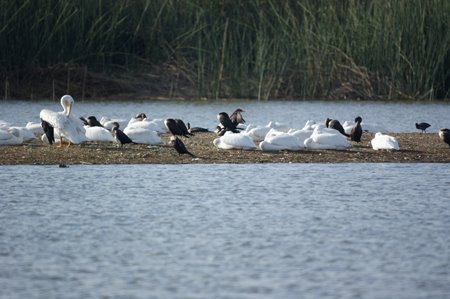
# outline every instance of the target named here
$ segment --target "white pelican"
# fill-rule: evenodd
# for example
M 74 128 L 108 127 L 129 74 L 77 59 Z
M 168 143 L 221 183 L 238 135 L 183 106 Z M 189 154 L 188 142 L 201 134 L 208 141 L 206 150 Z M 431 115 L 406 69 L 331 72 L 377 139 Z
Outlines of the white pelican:
M 44 134 L 43 129 L 40 123 L 30 122 L 28 122 L 25 127 L 32 131 L 36 136 L 36 134 L 39 135 Z
M 318 124 L 314 121 L 310 120 L 308 120 L 305 124 L 303 128 L 302 129 L 302 130 L 307 131 L 311 131 L 312 134 L 312 132 Z
M 53 142 L 54 138 L 48 136 L 52 130 L 55 134 L 55 135 L 59 135 L 60 141 L 60 146 L 62 146 L 63 138 L 67 139 L 70 143 L 78 144 L 86 141 L 85 130 L 83 126 L 83 122 L 76 116 L 71 113 L 72 107 L 74 102 L 73 98 L 69 95 L 64 95 L 61 99 L 61 106 L 63 107 L 63 111 L 59 112 L 55 112 L 50 110 L 44 109 L 40 112 L 41 123 L 47 136 L 49 140 Z
M 314 130 L 310 138 L 307 138 L 304 142 L 305 147 L 309 149 L 332 149 L 341 150 L 346 149 L 351 147 L 351 144 L 347 140 L 347 138 L 338 131 L 333 129 L 326 128 L 322 126 L 317 126 Z
M 304 145 L 294 134 L 282 132 L 272 129 L 266 136 L 264 140 L 259 145 L 260 149 L 264 151 L 276 151 L 285 150 L 296 151 L 300 150 L 304 148 Z
M 371 140 L 372 148 L 375 150 L 385 149 L 388 150 L 398 150 L 400 149 L 399 144 L 396 138 L 395 137 L 383 134 L 381 132 L 377 132 L 375 135 L 374 139 Z
M 123 133 L 124 133 L 135 143 L 154 145 L 160 145 L 164 143 L 161 138 L 156 131 L 154 131 L 150 129 L 142 128 L 138 128 L 140 127 L 135 128 L 127 126 L 128 127 L 124 129 Z
M 85 126 L 86 133 L 85 133 L 87 140 L 97 142 L 113 142 L 114 140 L 111 131 L 109 131 L 103 127 L 96 126 L 92 127 L 88 126 Z
M 268 133 L 273 129 L 277 131 L 283 132 L 287 133 L 291 129 L 286 125 L 274 121 L 270 121 L 266 126 L 258 126 L 251 124 L 249 124 L 245 130 L 246 134 L 250 136 L 255 142 L 263 141 Z
M 27 141 L 36 139 L 36 137 L 33 132 L 33 131 L 26 127 L 23 127 L 13 126 L 9 128 L 12 129 L 17 129 L 21 138 L 24 140 L 22 141 Z
M 229 150 L 230 149 L 256 149 L 256 146 L 253 141 L 252 138 L 247 135 L 243 133 L 234 133 L 228 132 L 223 135 L 215 139 L 214 139 L 213 143 L 216 147 Z
M 10 128 L 6 129 L 4 128 L 0 128 L 0 145 L 16 145 L 21 144 L 23 143 L 23 139 L 20 135 L 19 129 L 15 128 Z
M 256 126 L 252 124 L 249 124 L 246 129 L 246 132 L 244 132 L 254 140 L 252 141 L 258 142 L 264 140 L 267 134 L 272 128 L 267 125 L 268 126 Z
M 165 123 L 163 119 L 155 119 L 151 120 L 147 118 L 145 118 L 141 120 L 138 118 L 132 118 L 125 129 L 124 128 L 124 132 L 126 128 L 134 129 L 139 128 L 155 131 L 156 132 L 160 135 L 168 132 L 168 130 L 165 125 Z
M 355 122 L 346 120 L 342 125 L 344 129 L 345 133 L 350 135 L 350 134 L 356 123 Z
M 5 129 L 9 128 L 11 125 L 10 123 L 2 120 L 0 120 L 0 129 L 3 129 L 1 128 Z

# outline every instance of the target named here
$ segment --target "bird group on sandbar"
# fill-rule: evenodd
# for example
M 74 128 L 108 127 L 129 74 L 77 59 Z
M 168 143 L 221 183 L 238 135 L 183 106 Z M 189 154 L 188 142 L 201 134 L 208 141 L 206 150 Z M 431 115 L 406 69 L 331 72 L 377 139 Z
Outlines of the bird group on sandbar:
M 40 123 L 29 122 L 25 127 L 12 126 L 8 123 L 0 120 L 0 145 L 17 145 L 29 140 L 39 138 L 45 143 L 59 147 L 68 147 L 72 144 L 82 144 L 88 142 L 114 142 L 120 147 L 127 144 L 145 144 L 151 146 L 170 146 L 179 155 L 187 155 L 193 158 L 198 157 L 184 145 L 183 139 L 194 138 L 196 134 L 211 132 L 208 128 L 194 127 L 178 118 L 151 119 L 141 111 L 129 120 L 112 118 L 104 116 L 99 120 L 93 115 L 79 117 L 73 112 L 74 100 L 71 95 L 63 95 L 60 101 L 63 110 L 57 112 L 47 109 L 42 109 L 39 114 Z M 216 137 L 212 140 L 212 144 L 219 149 L 229 150 L 233 149 L 271 151 L 296 151 L 312 149 L 329 150 L 346 150 L 361 142 L 364 132 L 375 133 L 369 145 L 375 150 L 400 150 L 400 146 L 396 138 L 387 134 L 387 130 L 377 124 L 363 123 L 362 116 L 356 116 L 353 121 L 346 121 L 342 124 L 338 119 L 327 118 L 323 123 L 309 120 L 300 130 L 275 121 L 269 121 L 267 125 L 248 124 L 243 116 L 244 109 L 238 108 L 230 114 L 223 111 L 215 115 L 218 122 L 215 131 Z M 450 129 L 444 128 L 438 131 L 439 138 L 450 147 Z M 424 134 L 431 125 L 425 122 L 415 123 L 415 128 Z M 170 134 L 169 142 L 165 142 L 162 138 L 162 134 Z

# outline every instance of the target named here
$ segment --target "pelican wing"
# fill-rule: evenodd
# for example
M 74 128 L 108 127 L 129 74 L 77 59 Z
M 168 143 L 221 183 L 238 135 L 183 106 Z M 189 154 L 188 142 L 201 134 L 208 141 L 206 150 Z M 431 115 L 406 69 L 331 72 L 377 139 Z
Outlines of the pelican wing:
M 123 131 L 133 142 L 142 144 L 157 145 L 163 144 L 163 142 L 161 138 L 156 131 L 151 130 L 142 128 L 131 128 L 131 129 L 128 127 Z
M 400 148 L 398 142 L 396 138 L 392 136 L 386 135 L 379 133 L 375 134 L 375 138 L 371 140 L 371 143 L 374 150 L 384 149 L 391 150 L 399 150 Z
M 91 141 L 106 142 L 113 142 L 113 137 L 110 131 L 102 127 L 96 126 L 92 127 L 87 127 L 85 128 L 86 132 L 86 138 Z
M 65 123 L 67 119 L 67 116 L 62 112 L 55 112 L 51 110 L 46 109 L 42 109 L 40 113 L 40 118 L 49 124 L 54 128 L 56 129 L 63 128 Z
M 232 133 L 228 133 L 216 139 L 215 139 L 213 143 L 217 147 L 224 149 L 254 149 L 257 147 L 256 146 L 253 141 L 252 138 L 246 135 L 237 133 L 237 134 Z
M 85 127 L 84 129 L 83 123 L 78 117 L 73 114 L 70 114 L 66 119 L 64 123 L 64 127 L 59 129 L 60 134 L 67 139 L 69 139 L 72 143 L 77 144 L 87 141 L 86 132 Z

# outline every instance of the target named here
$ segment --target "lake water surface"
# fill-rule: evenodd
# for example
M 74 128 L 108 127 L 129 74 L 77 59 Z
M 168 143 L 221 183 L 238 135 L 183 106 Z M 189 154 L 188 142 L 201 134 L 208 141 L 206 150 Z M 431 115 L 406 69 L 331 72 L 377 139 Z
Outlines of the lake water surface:
M 450 168 L 444 164 L 249 164 L 242 165 L 72 165 L 66 169 L 53 166 L 0 166 L 0 298 L 450 298 L 450 198 L 448 190 L 450 183 Z
M 359 115 L 363 118 L 363 122 L 380 125 L 392 132 L 417 132 L 414 123 L 419 122 L 429 122 L 432 126 L 427 130 L 436 132 L 441 128 L 450 127 L 450 103 L 442 102 L 396 102 L 352 101 L 266 101 L 262 102 L 245 100 L 211 101 L 131 101 L 124 102 L 112 101 L 89 101 L 82 102 L 75 99 L 74 112 L 80 116 L 94 115 L 99 119 L 103 116 L 118 118 L 129 119 L 138 113 L 143 112 L 150 118 L 180 118 L 194 126 L 201 126 L 214 130 L 217 124 L 216 114 L 223 111 L 230 113 L 239 107 L 247 111 L 243 114 L 247 122 L 259 125 L 265 125 L 270 121 L 278 121 L 295 128 L 302 128 L 308 119 L 323 123 L 327 117 L 339 119 L 342 123 L 346 120 L 352 120 Z M 39 122 L 39 111 L 45 108 L 57 111 L 62 111 L 59 101 L 0 101 L 0 120 L 11 122 L 15 125 L 24 126 L 28 121 Z

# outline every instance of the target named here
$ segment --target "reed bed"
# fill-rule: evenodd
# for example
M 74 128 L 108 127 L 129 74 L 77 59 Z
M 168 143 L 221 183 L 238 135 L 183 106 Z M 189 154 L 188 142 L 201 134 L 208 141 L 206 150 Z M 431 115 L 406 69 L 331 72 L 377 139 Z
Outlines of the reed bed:
M 285 97 L 297 98 L 314 97 L 382 99 L 410 98 L 421 99 L 450 98 L 450 2 L 446 0 L 401 0 L 391 1 L 357 0 L 338 1 L 328 0 L 224 0 L 220 1 L 202 0 L 136 0 L 130 1 L 96 0 L 26 0 L 14 1 L 0 0 L 0 69 L 3 79 L 2 90 L 7 95 L 10 77 L 24 77 L 30 68 L 44 68 L 56 65 L 76 65 L 100 72 L 122 71 L 127 72 L 145 72 L 151 66 L 168 65 L 193 85 L 199 97 L 244 97 L 262 99 Z

